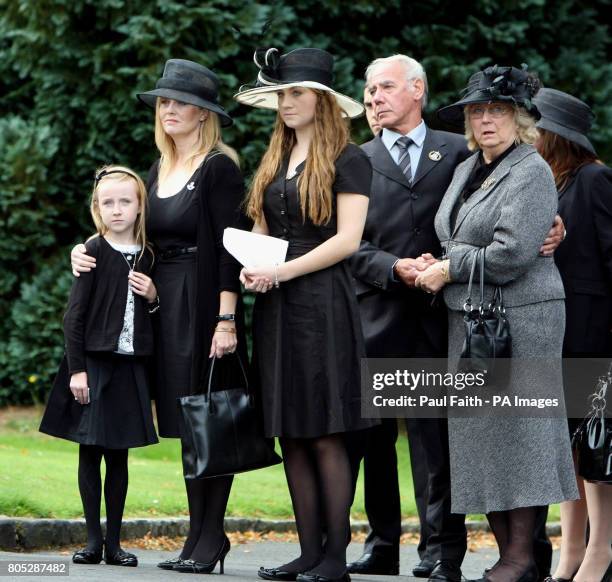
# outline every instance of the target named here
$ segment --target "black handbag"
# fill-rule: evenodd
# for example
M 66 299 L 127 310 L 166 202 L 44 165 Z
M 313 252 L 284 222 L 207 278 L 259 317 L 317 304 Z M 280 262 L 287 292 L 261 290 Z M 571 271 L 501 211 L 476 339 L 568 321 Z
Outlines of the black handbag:
M 612 363 L 606 376 L 599 377 L 595 393 L 590 397 L 592 408 L 575 431 L 571 441 L 577 456 L 578 474 L 588 481 L 607 483 L 612 483 L 612 420 L 606 417 L 606 395 L 608 387 L 612 385 Z
M 468 287 L 468 296 L 464 305 L 464 316 L 465 338 L 460 358 L 459 369 L 464 372 L 483 372 L 487 373 L 489 384 L 502 384 L 507 380 L 509 369 L 509 360 L 502 366 L 499 358 L 510 358 L 512 353 L 512 340 L 509 323 L 505 313 L 502 291 L 500 287 L 496 287 L 491 303 L 485 305 L 484 289 L 485 281 L 485 248 L 481 248 L 475 253 L 471 269 Z M 473 306 L 471 297 L 474 277 L 477 263 L 479 263 L 480 302 L 477 307 Z
M 184 478 L 189 479 L 207 478 L 239 473 L 271 466 L 282 462 L 281 457 L 274 452 L 273 440 L 264 437 L 253 394 L 249 390 L 248 379 L 240 356 L 236 354 L 245 386 L 212 391 L 212 383 L 216 357 L 211 363 L 208 376 L 207 393 L 191 395 L 179 398 L 179 424 L 181 429 L 182 451 Z

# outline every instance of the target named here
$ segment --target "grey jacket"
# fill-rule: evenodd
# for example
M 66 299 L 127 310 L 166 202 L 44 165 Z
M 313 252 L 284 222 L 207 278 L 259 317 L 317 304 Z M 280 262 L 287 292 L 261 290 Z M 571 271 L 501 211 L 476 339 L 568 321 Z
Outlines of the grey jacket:
M 505 307 L 511 307 L 564 298 L 563 284 L 552 257 L 542 257 L 538 252 L 553 223 L 558 204 L 557 193 L 550 168 L 531 145 L 522 144 L 509 154 L 498 166 L 477 192 L 473 193 L 459 211 L 453 232 L 449 229 L 451 213 L 477 160 L 476 153 L 457 167 L 435 218 L 435 229 L 451 265 L 449 271 L 453 282 L 444 288 L 444 297 L 449 309 L 461 310 L 467 297 L 467 285 L 474 256 L 478 248 L 486 247 L 485 298 L 488 302 L 492 297 L 496 286 L 502 286 Z M 472 302 L 478 303 L 478 286 L 472 292 Z

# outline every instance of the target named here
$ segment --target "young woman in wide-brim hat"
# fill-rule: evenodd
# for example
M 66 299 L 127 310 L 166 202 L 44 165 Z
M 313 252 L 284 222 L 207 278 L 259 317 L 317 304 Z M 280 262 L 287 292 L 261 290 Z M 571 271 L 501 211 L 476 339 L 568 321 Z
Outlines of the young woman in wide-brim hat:
M 559 210 L 567 229 L 566 239 L 555 253 L 555 261 L 563 280 L 565 291 L 566 325 L 563 349 L 564 358 L 601 358 L 608 363 L 612 350 L 612 170 L 601 162 L 588 136 L 593 119 L 590 107 L 576 97 L 555 89 L 542 88 L 533 100 L 542 115 L 537 124 L 540 136 L 535 145 L 552 169 L 559 195 Z M 577 472 L 581 498 L 561 504 L 562 541 L 560 558 L 552 582 L 570 579 L 580 582 L 602 580 L 612 561 L 612 484 L 585 481 Z M 598 369 L 591 360 L 591 374 L 585 376 L 584 369 L 572 373 L 572 366 L 565 366 L 564 384 L 567 399 L 586 404 L 597 382 L 597 377 L 606 372 L 606 363 Z M 570 435 L 576 430 L 582 419 L 569 418 Z M 588 546 L 586 542 L 587 521 L 589 525 Z
M 258 570 L 263 579 L 314 582 L 347 581 L 345 546 L 350 536 L 351 473 L 342 433 L 369 427 L 373 423 L 360 415 L 360 358 L 365 355 L 358 310 L 346 258 L 359 247 L 366 216 L 372 171 L 367 155 L 349 141 L 347 118 L 363 114 L 362 104 L 332 89 L 333 57 L 325 51 L 311 48 L 298 49 L 282 55 L 274 48 L 256 51 L 255 61 L 259 68 L 258 85 L 234 96 L 241 103 L 278 111 L 270 143 L 256 173 L 247 202 L 247 212 L 255 223 L 253 231 L 289 240 L 286 263 L 242 270 L 241 279 L 248 289 L 259 292 L 253 313 L 254 361 L 260 383 L 266 436 L 279 438 L 300 541 L 301 555 L 290 563 Z
M 211 70 L 197 63 L 181 59 L 172 59 L 166 62 L 163 74 L 153 90 L 137 95 L 140 100 L 155 109 L 155 139 L 161 158 L 153 164 L 148 176 L 149 212 L 146 225 L 148 234 L 156 249 L 155 283 L 160 297 L 160 307 L 155 327 L 155 389 L 156 411 L 160 437 L 180 437 L 177 398 L 195 392 L 212 356 L 221 357 L 238 349 L 244 362 L 247 357 L 238 277 L 239 266 L 220 244 L 223 231 L 227 226 L 234 226 L 244 194 L 244 187 L 236 152 L 222 141 L 221 128 L 231 125 L 232 119 L 218 103 L 218 78 Z M 179 557 L 159 563 L 159 567 L 186 572 L 206 573 L 212 571 L 218 561 L 222 562 L 229 549 L 229 542 L 224 533 L 223 520 L 232 483 L 232 476 L 198 480 L 185 480 L 190 517 L 189 534 Z M 77 269 L 96 266 L 86 255 L 73 252 L 73 264 Z

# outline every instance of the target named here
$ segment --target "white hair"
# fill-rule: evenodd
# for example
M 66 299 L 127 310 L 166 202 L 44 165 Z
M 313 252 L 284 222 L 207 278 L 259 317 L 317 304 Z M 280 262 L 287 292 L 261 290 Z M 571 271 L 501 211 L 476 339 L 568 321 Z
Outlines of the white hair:
M 421 105 L 423 109 L 426 107 L 428 99 L 428 85 L 426 73 L 422 65 L 414 59 L 408 56 L 401 54 L 396 54 L 391 56 L 383 58 L 378 58 L 372 61 L 367 67 L 365 75 L 366 83 L 369 83 L 369 80 L 374 71 L 374 69 L 382 65 L 392 64 L 396 62 L 401 64 L 404 68 L 406 75 L 406 80 L 411 81 L 415 79 L 419 79 L 423 82 L 424 88 L 423 96 L 421 100 Z

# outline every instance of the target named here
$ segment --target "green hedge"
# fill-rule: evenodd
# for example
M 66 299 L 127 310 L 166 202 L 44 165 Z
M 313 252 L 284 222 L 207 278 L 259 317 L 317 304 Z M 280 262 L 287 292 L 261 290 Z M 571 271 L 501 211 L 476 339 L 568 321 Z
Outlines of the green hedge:
M 407 2 L 400 0 L 305 0 L 264 2 L 224 0 L 0 0 L 0 308 L 0 405 L 40 399 L 49 385 L 61 351 L 60 316 L 69 283 L 67 249 L 92 231 L 86 208 L 94 169 L 107 162 L 122 162 L 144 173 L 155 158 L 151 111 L 135 101 L 135 92 L 152 88 L 168 57 L 195 59 L 219 72 L 223 85 L 221 99 L 237 122 L 226 134 L 226 140 L 240 151 L 246 176 L 252 173 L 268 138 L 274 114 L 237 106 L 230 98 L 240 84 L 254 80 L 253 47 L 266 45 L 289 49 L 304 45 L 329 49 L 337 58 L 336 88 L 360 99 L 363 72 L 370 59 L 402 51 L 422 61 L 428 72 L 432 94 L 430 112 L 454 99 L 470 74 L 485 65 L 528 62 L 547 85 L 566 90 L 592 103 L 598 116 L 593 139 L 603 159 L 612 160 L 612 71 L 606 1 L 499 0 Z M 354 139 L 359 143 L 369 136 L 364 121 L 355 123 Z M 438 123 L 430 113 L 427 120 L 434 126 Z

